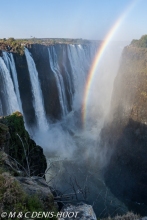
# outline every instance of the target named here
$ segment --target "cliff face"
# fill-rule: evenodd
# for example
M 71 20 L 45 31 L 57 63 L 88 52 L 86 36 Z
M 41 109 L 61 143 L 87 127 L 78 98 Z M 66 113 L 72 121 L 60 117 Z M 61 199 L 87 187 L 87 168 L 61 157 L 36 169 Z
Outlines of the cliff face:
M 10 49 L 4 48 L 0 46 L 0 111 L 0 115 L 9 115 L 13 112 L 23 110 L 23 113 L 27 127 L 34 127 L 38 126 L 38 119 L 42 114 L 45 120 L 54 122 L 60 119 L 73 109 L 77 103 L 81 104 L 80 100 L 82 95 L 85 79 L 89 71 L 90 66 L 97 48 L 98 48 L 99 44 L 93 42 L 85 44 L 83 43 L 79 45 L 75 44 L 60 43 L 52 45 L 32 44 L 25 44 L 23 45 L 21 54 L 14 50 L 14 48 Z M 80 106 L 76 106 L 77 110 Z
M 25 46 L 28 47 L 35 64 L 38 74 L 40 84 L 44 101 L 44 105 L 47 118 L 49 118 L 52 120 L 57 120 L 61 118 L 61 111 L 62 113 L 59 97 L 60 99 L 56 80 L 55 75 L 52 70 L 50 65 L 49 58 L 48 46 L 39 44 L 30 44 Z M 35 113 L 33 103 L 33 97 L 30 79 L 28 67 L 25 54 L 21 54 L 12 50 L 9 52 L 13 53 L 17 74 L 20 93 L 20 97 L 22 102 L 22 107 L 25 114 L 25 119 L 28 125 L 32 125 L 36 123 L 35 118 Z M 50 45 L 50 49 L 53 46 L 56 51 L 56 56 L 60 57 L 60 60 L 54 61 L 54 54 L 52 54 L 53 60 L 53 66 L 55 62 L 59 62 L 58 65 L 60 69 L 60 74 L 62 75 L 65 87 L 65 94 L 67 98 L 68 110 L 72 110 L 71 109 L 72 102 L 71 97 L 69 90 L 69 83 L 64 68 L 65 63 L 67 72 L 71 73 L 71 67 L 68 59 L 67 50 L 67 44 L 58 44 L 56 45 Z M 0 95 L 1 99 L 4 104 L 2 105 L 5 113 L 8 105 L 4 106 L 5 102 L 5 97 L 3 93 L 3 89 L 4 85 L 3 80 L 0 75 Z M 3 56 L 1 51 L 8 51 L 6 45 L 0 45 L 0 56 Z M 12 76 L 12 71 L 11 74 Z
M 145 48 L 138 48 L 130 46 L 125 48 L 122 55 L 122 59 L 117 77 L 116 77 L 114 85 L 114 90 L 112 100 L 112 107 L 111 111 L 113 115 L 114 119 L 118 112 L 119 112 L 121 119 L 122 117 L 127 118 L 131 118 L 132 120 L 140 122 L 146 124 L 147 120 L 147 114 L 145 110 L 147 106 L 147 88 L 146 84 L 147 80 L 147 49 Z M 120 106 L 121 110 L 122 108 L 121 112 L 117 110 Z
M 57 87 L 54 75 L 49 64 L 49 57 L 48 50 L 47 46 L 36 44 L 32 44 L 30 49 L 29 50 L 31 53 L 33 57 L 34 61 L 36 65 L 37 70 L 39 74 L 39 79 L 41 84 L 42 92 L 44 99 L 44 103 L 46 112 L 48 117 L 54 118 L 58 118 L 61 111 L 59 101 L 59 99 Z
M 51 70 L 49 63 L 49 59 L 48 50 L 47 46 L 36 44 L 31 44 L 33 45 L 29 45 L 29 50 L 31 53 L 37 68 L 39 78 L 41 85 L 43 95 L 44 99 L 45 110 L 48 117 L 58 119 L 60 116 L 60 112 L 61 112 L 60 108 L 59 99 L 55 78 Z M 24 110 L 26 116 L 27 124 L 31 124 L 35 123 L 35 119 L 34 115 L 35 115 L 34 109 L 32 101 L 32 96 L 30 79 L 25 54 L 21 55 L 17 53 L 13 53 L 14 57 L 17 73 L 20 91 L 20 94 L 23 106 L 22 106 Z
M 0 150 L 4 150 L 4 148 L 7 153 L 8 149 L 9 141 L 8 142 L 9 139 L 10 134 L 9 136 L 9 130 L 7 126 L 1 123 L 0 124 Z
M 105 125 L 101 133 L 101 144 L 107 146 L 108 152 L 110 151 L 112 155 L 105 170 L 105 174 L 104 174 L 106 183 L 113 193 L 114 194 L 125 202 L 131 209 L 144 215 L 147 214 L 147 143 L 147 93 L 147 49 L 129 46 L 124 49 L 118 73 L 114 83 L 110 114 L 109 113 L 108 121 Z
M 1 117 L 0 120 L 0 150 L 2 150 L 9 154 L 10 158 L 11 156 L 14 161 L 17 161 L 17 164 L 20 170 L 24 171 L 24 175 L 32 176 L 33 175 L 39 176 L 43 176 L 47 167 L 45 156 L 43 155 L 43 151 L 41 147 L 36 145 L 34 141 L 30 138 L 28 132 L 25 130 L 24 123 L 22 115 L 18 112 L 16 112 L 11 115 L 6 117 Z

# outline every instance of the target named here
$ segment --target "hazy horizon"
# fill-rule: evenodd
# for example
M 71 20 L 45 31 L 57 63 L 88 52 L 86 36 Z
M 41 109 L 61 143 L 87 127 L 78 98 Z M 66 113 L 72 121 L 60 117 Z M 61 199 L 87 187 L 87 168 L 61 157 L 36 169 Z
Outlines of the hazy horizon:
M 49 0 L 23 0 L 19 1 L 15 0 L 1 0 L 0 31 L 0 38 L 8 38 L 12 37 L 20 39 L 25 38 L 70 38 L 75 39 L 80 38 L 90 40 L 104 40 L 112 28 L 114 27 L 115 23 L 119 21 L 118 28 L 114 31 L 113 40 L 122 41 L 130 41 L 133 39 L 139 39 L 142 35 L 146 34 L 146 27 L 144 24 L 147 19 L 146 9 L 147 7 L 147 1 L 143 0 L 125 0 L 121 1 L 113 0 L 111 2 L 107 0 L 102 1 L 96 0 L 69 0 Z

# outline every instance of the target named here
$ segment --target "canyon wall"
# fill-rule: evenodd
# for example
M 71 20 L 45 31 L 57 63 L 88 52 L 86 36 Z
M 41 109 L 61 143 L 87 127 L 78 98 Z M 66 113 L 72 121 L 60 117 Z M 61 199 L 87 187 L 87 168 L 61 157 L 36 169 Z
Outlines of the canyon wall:
M 134 210 L 143 214 L 147 214 L 147 192 L 147 49 L 131 45 L 124 48 L 118 73 L 115 79 L 111 104 L 111 108 L 107 120 L 101 133 L 101 147 L 105 146 L 108 150 L 107 155 L 109 161 L 104 172 L 104 177 L 107 185 L 115 195 L 130 207 L 130 209 Z

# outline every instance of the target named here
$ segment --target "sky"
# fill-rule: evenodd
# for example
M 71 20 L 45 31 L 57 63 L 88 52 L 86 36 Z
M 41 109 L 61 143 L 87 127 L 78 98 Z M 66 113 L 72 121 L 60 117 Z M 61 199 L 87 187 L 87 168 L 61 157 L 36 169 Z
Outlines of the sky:
M 7 38 L 11 37 L 18 38 L 29 38 L 33 37 L 40 38 L 78 38 L 98 40 L 103 40 L 107 35 L 119 18 L 121 21 L 117 29 L 114 34 L 113 39 L 118 40 L 130 41 L 133 39 L 139 39 L 142 35 L 147 34 L 147 0 L 0 0 L 0 38 Z

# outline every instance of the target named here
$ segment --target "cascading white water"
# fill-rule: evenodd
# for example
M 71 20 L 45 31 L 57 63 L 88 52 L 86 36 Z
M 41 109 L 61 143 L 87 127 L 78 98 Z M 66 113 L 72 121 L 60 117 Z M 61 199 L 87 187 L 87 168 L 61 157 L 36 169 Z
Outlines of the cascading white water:
M 82 45 L 77 45 L 76 47 L 77 53 L 77 57 L 79 61 L 79 63 L 83 63 L 84 64 L 80 66 L 82 74 L 83 74 L 84 76 L 87 71 L 89 67 L 90 62 L 89 55 L 88 57 L 89 53 L 87 52 L 90 52 L 86 50 L 90 49 L 86 47 L 86 48 Z
M 14 54 L 10 53 L 10 67 L 12 72 L 12 76 L 14 84 L 15 90 L 17 97 L 21 113 L 23 113 L 22 107 L 22 103 L 20 97 L 19 87 L 18 82 L 17 73 L 14 60 L 13 55 Z
M 67 99 L 65 93 L 65 87 L 62 75 L 60 74 L 60 70 L 58 64 L 58 60 L 56 52 L 54 47 L 49 47 L 48 49 L 49 57 L 49 61 L 51 69 L 54 74 L 56 81 L 59 95 L 59 99 L 62 111 L 62 116 L 65 117 L 63 116 L 67 115 L 68 111 L 67 104 Z
M 14 89 L 13 83 L 11 78 L 10 73 L 6 66 L 6 65 L 1 57 L 0 58 L 0 71 L 3 87 L 3 91 L 2 91 L 5 96 L 6 113 L 6 115 L 12 114 L 13 112 L 21 110 L 19 108 L 19 107 L 16 95 Z
M 3 52 L 3 57 L 6 64 L 7 68 L 9 68 L 10 71 L 11 69 L 12 76 L 14 87 L 18 102 L 21 113 L 23 114 L 22 105 L 22 103 L 20 97 L 19 87 L 18 82 L 17 73 L 14 60 L 13 55 L 12 53 L 8 54 L 7 52 Z
M 73 103 L 73 109 L 76 110 L 80 108 L 82 103 L 83 94 L 83 90 L 85 85 L 87 75 L 90 67 L 91 61 L 95 54 L 95 51 L 94 53 L 93 48 L 90 44 L 87 48 L 86 47 L 87 51 L 83 47 L 82 45 L 67 45 L 67 53 L 71 68 L 71 73 L 73 78 L 73 82 L 75 90 L 74 98 Z M 92 50 L 93 52 L 91 52 Z
M 67 89 L 68 87 L 68 91 L 70 95 L 71 103 L 73 103 L 73 91 L 72 78 L 73 78 L 72 74 L 69 73 L 66 66 L 66 52 L 64 47 L 63 49 L 63 55 L 62 53 L 63 57 L 63 63 L 62 63 L 64 70 L 66 78 L 67 78 L 68 84 Z
M 67 45 L 67 53 L 68 59 L 71 69 L 70 76 L 72 76 L 74 86 L 73 105 L 72 112 L 69 113 L 66 118 L 57 123 L 53 126 L 51 126 L 50 135 L 49 139 L 44 139 L 44 143 L 48 143 L 50 141 L 49 145 L 45 145 L 45 154 L 48 159 L 48 168 L 50 168 L 53 158 L 50 161 L 50 149 L 57 154 L 60 158 L 54 159 L 54 167 L 50 169 L 47 179 L 51 181 L 52 186 L 56 185 L 57 188 L 63 192 L 70 188 L 68 193 L 72 193 L 71 185 L 76 188 L 74 184 L 75 182 L 83 189 L 87 187 L 89 191 L 87 197 L 88 202 L 94 204 L 94 208 L 99 216 L 105 210 L 112 214 L 116 209 L 122 205 L 111 193 L 103 181 L 101 174 L 101 169 L 107 162 L 107 153 L 106 149 L 99 146 L 100 136 L 100 132 L 102 128 L 104 120 L 106 119 L 106 113 L 109 107 L 111 96 L 113 82 L 117 69 L 117 65 L 120 53 L 117 47 L 107 48 L 107 56 L 104 56 L 103 62 L 99 62 L 99 64 L 95 74 L 95 79 L 89 90 L 89 99 L 86 106 L 86 109 L 88 113 L 88 117 L 86 117 L 86 125 L 83 130 L 81 118 L 81 109 L 86 79 L 88 73 L 98 46 L 93 45 Z M 54 177 L 56 172 L 58 178 Z M 77 195 L 79 191 L 77 186 Z M 102 200 L 106 197 L 105 201 Z M 111 201 L 115 201 L 115 204 Z M 78 195 L 81 200 L 80 195 Z
M 80 103 L 81 103 L 80 97 L 81 91 L 84 89 L 80 89 L 83 87 L 85 79 L 85 72 L 83 77 L 83 71 L 81 71 L 81 65 L 79 65 L 79 60 L 77 56 L 77 51 L 75 47 L 75 45 L 68 45 L 67 48 L 68 57 L 70 62 L 71 69 L 71 73 L 73 77 L 73 80 L 75 91 L 73 103 L 73 108 L 76 109 L 75 107 L 79 108 Z M 75 100 L 79 100 L 79 102 L 75 104 Z
M 47 131 L 48 127 L 44 105 L 42 94 L 41 88 L 38 76 L 38 74 L 33 58 L 32 58 L 30 53 L 26 47 L 25 49 L 25 54 L 29 71 L 30 78 L 32 89 L 33 97 L 33 101 L 34 107 L 36 118 L 38 129 L 43 131 Z
M 7 68 L 10 72 L 10 63 L 8 55 L 8 53 L 4 51 L 2 53 L 4 62 L 5 62 Z
M 93 202 L 93 198 L 96 197 L 95 207 L 99 209 L 97 213 L 101 213 L 105 207 L 101 207 L 101 203 L 104 203 L 103 199 L 107 194 L 109 199 L 104 205 L 109 206 L 114 198 L 99 177 L 100 177 L 98 173 L 101 166 L 101 162 L 105 163 L 105 152 L 100 148 L 98 143 L 99 139 L 99 135 L 106 113 L 104 112 L 109 106 L 112 84 L 116 71 L 114 67 L 118 61 L 118 56 L 114 55 L 114 59 L 107 59 L 112 56 L 113 47 L 110 51 L 110 56 L 107 50 L 108 58 L 104 56 L 104 60 L 100 64 L 96 72 L 94 83 L 92 85 L 89 92 L 90 100 L 88 101 L 86 106 L 88 114 L 87 121 L 87 125 L 84 130 L 82 126 L 81 115 L 81 109 L 85 85 L 86 79 L 95 54 L 98 46 L 93 44 L 73 45 L 68 44 L 63 46 L 59 45 L 49 46 L 47 50 L 49 57 L 49 64 L 52 71 L 50 74 L 54 74 L 55 82 L 57 86 L 61 110 L 62 118 L 58 121 L 51 121 L 48 129 L 41 88 L 34 60 L 28 50 L 29 49 L 25 49 L 25 53 L 29 71 L 32 93 L 26 94 L 33 94 L 34 109 L 38 126 L 32 135 L 32 137 L 38 145 L 42 146 L 47 159 L 55 161 L 57 156 L 60 161 L 60 165 L 58 161 L 53 168 L 48 170 L 51 174 L 55 174 L 56 178 L 50 178 L 56 180 L 56 185 L 61 192 L 69 188 L 68 181 L 68 177 L 74 178 L 82 187 L 88 185 L 88 189 L 91 193 L 88 193 L 88 201 Z M 10 93 L 8 94 L 9 87 L 13 87 L 12 80 L 11 81 L 11 86 L 9 86 L 10 82 L 2 82 L 6 88 L 4 92 L 6 98 L 9 104 L 15 95 L 15 92 L 11 93 L 11 100 L 9 100 Z M 1 60 L 0 65 L 0 74 L 5 65 L 5 70 L 3 70 L 2 79 L 7 75 L 11 79 L 9 71 L 6 67 L 7 63 L 10 67 L 8 57 L 6 56 L 5 60 L 6 66 Z M 68 95 L 72 96 L 70 100 L 73 100 L 72 111 L 68 112 L 68 102 L 67 104 Z M 41 79 L 45 80 L 44 87 L 45 85 L 53 82 L 51 80 L 47 81 L 47 77 Z M 47 97 L 49 90 L 45 89 L 42 93 Z M 24 92 L 28 92 L 26 88 L 31 88 L 26 86 Z M 0 113 L 3 109 L 0 106 Z M 48 161 L 48 168 L 51 165 Z M 98 196 L 101 191 L 101 198 Z M 34 117 L 34 113 L 29 117 Z M 116 208 L 111 207 L 113 211 Z M 53 98 L 54 100 L 54 95 L 52 92 Z M 101 114 L 101 108 L 102 106 L 102 114 Z M 40 132 L 41 129 L 44 132 Z M 7 69 L 7 74 L 5 73 Z M 58 111 L 60 115 L 60 110 Z

